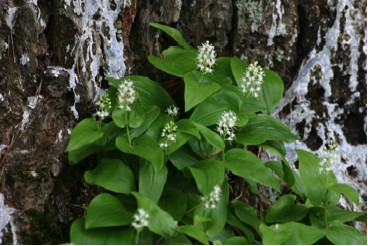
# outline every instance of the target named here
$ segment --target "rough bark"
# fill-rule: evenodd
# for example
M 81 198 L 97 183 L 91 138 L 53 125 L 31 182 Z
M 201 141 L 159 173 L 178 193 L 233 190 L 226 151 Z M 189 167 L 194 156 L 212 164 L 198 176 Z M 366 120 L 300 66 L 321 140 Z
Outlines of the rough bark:
M 127 74 L 146 74 L 168 86 L 173 83 L 180 88 L 180 83 L 158 72 L 149 65 L 146 59 L 146 54 L 159 54 L 162 49 L 173 43 L 170 39 L 148 26 L 148 22 L 160 22 L 179 28 L 189 43 L 195 47 L 208 40 L 215 44 L 218 54 L 239 57 L 249 62 L 257 60 L 264 66 L 277 71 L 284 80 L 286 88 L 285 96 L 275 113 L 304 139 L 288 148 L 307 148 L 319 154 L 330 140 L 337 142 L 341 154 L 335 168 L 340 181 L 350 183 L 360 190 L 363 203 L 362 209 L 366 209 L 366 108 L 366 2 L 341 0 L 286 1 L 282 0 L 268 1 L 242 0 L 232 1 L 132 0 L 130 5 L 124 5 L 129 1 L 87 0 L 73 1 L 57 0 L 28 0 L 18 1 L 0 1 L 0 192 L 4 195 L 5 205 L 0 201 L 0 209 L 8 211 L 13 219 L 2 237 L 2 243 L 42 244 L 68 242 L 69 223 L 76 217 L 83 214 L 83 210 L 77 207 L 85 205 L 91 191 L 82 182 L 83 169 L 88 163 L 78 167 L 69 166 L 64 152 L 69 138 L 70 131 L 77 121 L 93 114 L 93 100 L 106 85 L 103 79 L 106 75 L 118 77 Z M 13 227 L 16 237 L 11 233 Z

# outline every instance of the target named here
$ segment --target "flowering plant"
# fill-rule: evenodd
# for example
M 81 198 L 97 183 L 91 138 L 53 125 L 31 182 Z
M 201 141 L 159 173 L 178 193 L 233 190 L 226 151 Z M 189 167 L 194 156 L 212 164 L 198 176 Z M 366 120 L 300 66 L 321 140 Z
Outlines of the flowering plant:
M 73 129 L 67 151 L 71 166 L 79 163 L 88 156 L 95 155 L 98 163 L 93 170 L 87 170 L 83 177 L 87 183 L 103 188 L 101 193 L 94 197 L 86 209 L 85 217 L 75 220 L 70 229 L 71 242 L 75 244 L 234 244 L 302 244 L 324 243 L 342 244 L 366 244 L 366 239 L 363 234 L 347 223 L 364 217 L 365 213 L 345 211 L 336 205 L 342 194 L 356 204 L 360 202 L 358 192 L 346 184 L 338 183 L 332 171 L 322 166 L 327 162 L 304 150 L 296 150 L 299 160 L 299 171 L 292 168 L 285 157 L 286 153 L 284 144 L 300 139 L 280 121 L 270 115 L 283 96 L 283 82 L 275 72 L 261 67 L 257 62 L 248 65 L 239 59 L 227 57 L 216 57 L 215 48 L 207 41 L 196 49 L 190 46 L 176 29 L 152 22 L 151 26 L 171 36 L 180 45 L 170 47 L 162 52 L 163 57 L 149 56 L 150 64 L 169 74 L 182 78 L 184 85 L 184 104 L 179 108 L 166 90 L 153 80 L 142 76 L 129 76 L 118 79 L 107 78 L 112 85 L 97 103 L 97 119 L 89 118 L 83 120 Z M 260 155 L 264 150 L 278 155 L 278 160 L 263 160 Z M 262 192 L 266 188 L 274 193 L 274 201 L 267 202 Z

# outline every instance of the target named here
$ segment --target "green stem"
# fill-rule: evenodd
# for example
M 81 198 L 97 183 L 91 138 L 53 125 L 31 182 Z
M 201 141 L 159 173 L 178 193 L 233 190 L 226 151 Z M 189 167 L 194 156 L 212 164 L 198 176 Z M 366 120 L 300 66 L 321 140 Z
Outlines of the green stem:
M 131 143 L 131 139 L 129 127 L 128 120 L 128 112 L 126 112 L 125 117 L 126 124 L 126 128 L 128 139 L 129 145 L 133 145 Z
M 327 203 L 328 189 L 325 196 L 324 205 L 324 218 L 325 226 L 326 230 L 328 228 L 328 224 L 327 211 Z
M 135 245 L 138 245 L 139 244 L 139 240 L 140 232 L 142 230 L 137 230 L 135 241 Z

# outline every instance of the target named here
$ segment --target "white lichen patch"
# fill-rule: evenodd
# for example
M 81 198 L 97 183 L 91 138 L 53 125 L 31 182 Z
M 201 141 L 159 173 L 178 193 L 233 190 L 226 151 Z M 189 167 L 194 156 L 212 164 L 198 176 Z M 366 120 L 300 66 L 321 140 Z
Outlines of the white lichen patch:
M 12 215 L 15 211 L 15 209 L 9 207 L 4 204 L 4 195 L 0 193 L 0 244 L 2 244 L 3 231 L 7 229 L 8 224 L 10 224 L 11 230 L 12 231 L 13 243 L 15 246 L 17 243 L 16 235 L 15 231 L 15 227 L 12 221 Z
M 21 121 L 19 129 L 22 131 L 26 129 L 27 127 L 27 125 L 29 121 L 30 112 L 27 110 L 26 109 L 23 113 L 22 117 L 22 121 Z
M 367 148 L 367 144 L 358 144 L 354 145 L 348 142 L 345 135 L 343 127 L 345 127 L 341 119 L 345 119 L 347 113 L 345 107 L 356 103 L 361 94 L 356 91 L 358 83 L 358 64 L 359 52 L 361 41 L 365 39 L 358 27 L 362 22 L 364 10 L 355 8 L 353 1 L 341 0 L 334 7 L 336 15 L 333 25 L 329 28 L 324 37 L 321 33 L 321 27 L 318 33 L 318 38 L 316 46 L 309 54 L 306 60 L 302 66 L 296 79 L 291 86 L 285 93 L 284 97 L 275 111 L 275 115 L 283 115 L 282 110 L 286 107 L 292 107 L 291 112 L 282 118 L 283 122 L 289 126 L 292 132 L 297 133 L 298 131 L 297 127 L 298 123 L 305 122 L 298 125 L 305 125 L 303 140 L 299 141 L 286 145 L 287 153 L 287 158 L 291 164 L 298 160 L 294 149 L 305 149 L 315 153 L 317 156 L 323 156 L 325 151 L 324 147 L 328 145 L 331 139 L 337 146 L 337 155 L 332 166 L 338 181 L 342 183 L 346 183 L 354 187 L 360 192 L 362 197 L 366 196 Z M 349 82 L 348 80 L 351 95 L 345 98 L 345 105 L 340 105 L 331 100 L 332 94 L 331 82 L 335 76 L 333 68 L 347 69 L 341 73 L 350 76 Z M 325 109 L 324 112 L 316 112 L 309 107 L 312 105 L 307 96 L 309 86 L 321 86 L 324 90 L 323 101 L 321 106 Z M 310 150 L 304 140 L 307 140 L 313 127 L 317 135 L 322 141 L 320 147 L 314 151 Z M 341 64 L 336 64 L 338 61 L 337 55 L 344 50 L 350 50 L 348 58 L 349 64 L 347 68 Z M 346 202 L 341 204 L 354 210 L 363 210 L 367 202 L 362 200 L 362 204 L 360 208 Z M 356 169 L 356 174 L 353 176 L 349 175 L 348 167 Z M 319 47 L 321 43 L 324 43 L 323 47 Z M 296 104 L 292 102 L 296 99 Z M 358 125 L 355 127 L 364 127 Z M 318 123 L 312 124 L 313 121 Z
M 20 64 L 23 65 L 27 64 L 30 60 L 29 56 L 27 55 L 29 54 L 22 54 L 20 58 Z
M 3 102 L 5 100 L 4 96 L 0 93 L 0 102 Z
M 7 24 L 11 31 L 12 30 L 13 30 L 14 23 L 14 19 L 16 12 L 18 9 L 18 7 L 8 7 L 7 10 L 7 14 L 5 16 L 5 20 Z
M 284 13 L 284 9 L 281 3 L 281 0 L 277 0 L 275 6 L 276 11 L 272 14 L 272 25 L 269 31 L 269 35 L 267 45 L 269 46 L 273 45 L 273 40 L 275 36 L 280 35 L 286 35 L 286 27 L 284 23 L 282 21 L 282 17 Z

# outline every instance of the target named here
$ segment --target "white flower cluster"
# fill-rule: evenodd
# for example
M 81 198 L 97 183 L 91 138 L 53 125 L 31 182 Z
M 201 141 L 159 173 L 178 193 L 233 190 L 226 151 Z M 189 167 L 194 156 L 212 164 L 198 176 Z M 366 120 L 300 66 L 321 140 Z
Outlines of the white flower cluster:
M 261 66 L 259 66 L 257 61 L 253 62 L 255 63 L 250 64 L 246 70 L 241 78 L 240 88 L 244 94 L 250 95 L 256 98 L 258 97 L 261 90 L 261 88 L 265 74 Z
M 100 95 L 98 100 L 96 103 L 96 107 L 97 105 L 98 109 L 96 113 L 97 116 L 102 120 L 107 117 L 108 117 L 111 110 L 111 101 L 107 93 L 104 93 Z
M 204 204 L 206 209 L 215 209 L 220 201 L 221 196 L 222 192 L 220 187 L 219 185 L 215 185 L 212 191 L 209 195 L 208 197 L 202 197 L 202 201 L 206 202 Z
M 215 63 L 215 59 L 216 55 L 214 50 L 214 46 L 209 43 L 209 41 L 206 41 L 206 43 L 203 43 L 202 46 L 199 46 L 199 52 L 197 58 L 197 68 L 202 72 L 206 74 L 206 73 L 210 73 L 214 70 L 211 68 L 213 67 Z
M 140 209 L 137 210 L 137 213 L 134 214 L 133 219 L 134 219 L 131 225 L 137 230 L 141 230 L 143 228 L 148 226 L 148 222 L 149 216 L 148 212 L 145 210 L 140 208 Z
M 165 149 L 169 146 L 169 141 L 174 142 L 176 142 L 176 134 L 177 126 L 174 121 L 169 121 L 171 122 L 166 123 L 164 127 L 164 128 L 161 133 L 161 137 L 165 137 L 166 139 L 166 141 L 162 143 L 160 143 L 160 148 Z
M 320 173 L 331 171 L 333 170 L 333 164 L 339 161 L 339 156 L 337 150 L 337 146 L 331 139 L 329 143 L 326 148 L 326 146 L 323 147 L 323 150 L 321 154 L 321 158 L 320 169 L 319 168 Z
M 220 117 L 216 130 L 219 134 L 225 138 L 225 140 L 231 141 L 235 139 L 235 136 L 234 129 L 237 119 L 237 117 L 235 113 L 231 111 L 226 111 L 228 112 L 224 112 Z
M 173 105 L 169 107 L 164 111 L 168 113 L 167 114 L 173 118 L 174 118 L 179 115 L 179 108 L 174 105 Z
M 134 88 L 133 81 L 131 80 L 125 80 L 119 85 L 118 90 L 118 105 L 121 110 L 126 111 L 131 111 L 131 105 L 136 99 L 136 94 L 137 94 Z

